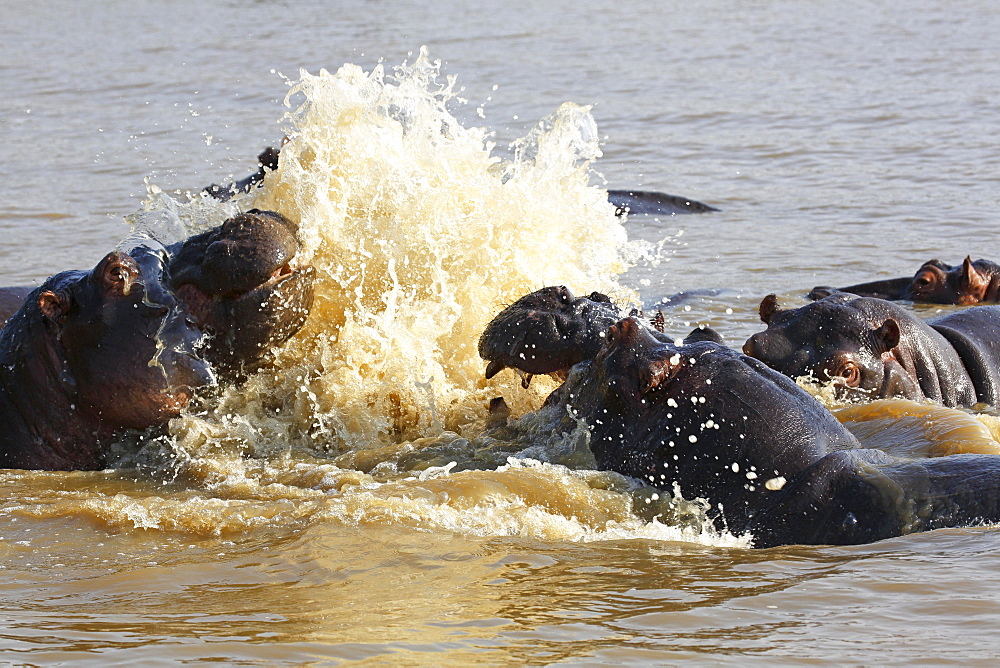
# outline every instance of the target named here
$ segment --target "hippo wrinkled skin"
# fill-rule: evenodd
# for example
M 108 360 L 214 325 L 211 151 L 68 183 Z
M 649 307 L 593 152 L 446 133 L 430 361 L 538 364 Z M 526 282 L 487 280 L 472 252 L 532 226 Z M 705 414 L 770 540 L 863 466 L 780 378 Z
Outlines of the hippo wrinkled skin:
M 967 256 L 961 265 L 953 266 L 936 259 L 930 260 L 922 265 L 913 277 L 904 277 L 864 283 L 840 288 L 816 287 L 809 294 L 810 299 L 820 299 L 836 292 L 845 292 L 857 295 L 892 300 L 910 300 L 915 302 L 964 305 L 1000 302 L 1000 265 L 990 261 L 981 259 L 973 261 Z
M 606 295 L 595 292 L 586 297 L 577 298 L 566 286 L 552 286 L 541 289 L 522 297 L 499 313 L 487 326 L 480 338 L 478 348 L 480 356 L 489 362 L 485 377 L 491 378 L 505 368 L 512 368 L 521 372 L 525 388 L 533 375 L 552 374 L 564 379 L 570 367 L 583 360 L 592 358 L 599 350 L 605 331 L 622 317 L 620 310 Z
M 930 399 L 948 406 L 972 406 L 979 402 L 1000 406 L 1000 306 L 979 306 L 926 321 L 888 301 L 845 293 L 837 293 L 797 309 L 781 310 L 774 295 L 765 297 L 760 306 L 760 318 L 769 327 L 749 337 L 743 348 L 744 352 L 792 378 L 810 375 L 820 381 L 833 381 L 842 397 L 850 399 L 900 397 L 911 399 Z
M 70 271 L 57 274 L 31 292 L 0 334 L 0 467 L 34 469 L 103 469 L 105 445 L 124 430 L 142 430 L 177 416 L 197 388 L 216 382 L 210 366 L 196 355 L 203 335 L 192 323 L 162 282 L 166 258 L 162 249 L 137 248 L 131 255 L 116 251 L 109 254 L 90 272 Z
M 492 319 L 479 339 L 478 350 L 481 357 L 489 362 L 485 377 L 490 378 L 505 368 L 515 369 L 522 377 L 522 383 L 526 388 L 533 375 L 548 374 L 564 380 L 570 368 L 581 361 L 593 358 L 601 347 L 608 329 L 626 314 L 605 295 L 594 291 L 586 297 L 576 297 L 566 286 L 551 286 L 538 290 L 518 299 Z M 696 329 L 685 339 L 686 343 L 703 340 L 722 342 L 722 338 L 712 329 L 703 327 Z M 650 334 L 664 341 L 673 340 L 654 328 Z

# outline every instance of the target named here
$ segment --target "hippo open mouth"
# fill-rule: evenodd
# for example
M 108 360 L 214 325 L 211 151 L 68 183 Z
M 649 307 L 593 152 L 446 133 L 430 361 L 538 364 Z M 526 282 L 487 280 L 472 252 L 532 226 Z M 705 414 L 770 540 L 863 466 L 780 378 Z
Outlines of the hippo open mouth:
M 170 265 L 172 288 L 197 326 L 208 335 L 202 353 L 225 380 L 235 380 L 259 366 L 268 352 L 288 339 L 304 324 L 312 305 L 315 270 L 309 266 L 301 266 L 296 256 L 299 249 L 296 226 L 281 214 L 253 209 L 227 220 L 219 227 L 189 239 L 177 249 Z
M 479 355 L 489 362 L 485 377 L 490 378 L 505 368 L 513 368 L 522 375 L 522 384 L 526 387 L 534 374 L 552 374 L 564 379 L 570 367 L 583 360 L 592 358 L 600 347 L 607 329 L 621 317 L 620 310 L 603 294 L 594 292 L 587 296 L 578 298 L 565 286 L 552 286 L 534 292 L 519 299 L 496 316 L 487 326 L 479 341 Z

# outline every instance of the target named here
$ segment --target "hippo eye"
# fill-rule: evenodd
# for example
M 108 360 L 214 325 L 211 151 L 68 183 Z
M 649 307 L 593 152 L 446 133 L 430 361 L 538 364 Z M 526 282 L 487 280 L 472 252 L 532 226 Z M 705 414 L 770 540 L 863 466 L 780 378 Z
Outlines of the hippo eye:
M 860 370 L 858 366 L 855 362 L 849 360 L 842 363 L 833 374 L 830 374 L 832 379 L 841 382 L 850 387 L 857 387 L 860 383 Z

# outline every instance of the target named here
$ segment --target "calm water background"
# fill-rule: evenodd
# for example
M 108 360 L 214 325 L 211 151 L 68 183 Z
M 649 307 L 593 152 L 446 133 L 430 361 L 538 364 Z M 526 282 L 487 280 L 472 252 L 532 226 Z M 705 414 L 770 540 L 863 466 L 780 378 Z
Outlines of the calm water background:
M 464 87 L 467 104 L 453 111 L 467 125 L 487 125 L 504 146 L 566 100 L 593 105 L 605 154 L 594 166 L 611 187 L 637 186 L 690 196 L 723 209 L 709 216 L 628 223 L 630 236 L 655 241 L 682 230 L 665 265 L 636 268 L 624 281 L 639 290 L 647 307 L 678 291 L 707 290 L 670 316 L 677 328 L 689 320 L 711 322 L 735 344 L 757 329 L 756 303 L 768 291 L 793 304 L 812 286 L 908 274 L 926 259 L 997 258 L 1000 165 L 1000 7 L 991 2 L 770 2 L 644 3 L 627 0 L 484 7 L 478 3 L 310 2 L 284 3 L 7 3 L 0 29 L 0 139 L 3 143 L 0 282 L 29 285 L 61 269 L 93 266 L 127 231 L 121 217 L 138 208 L 146 177 L 163 188 L 194 188 L 251 172 L 257 151 L 280 140 L 285 79 L 350 62 L 399 64 L 423 44 Z M 8 502 L 0 519 L 0 659 L 34 663 L 210 660 L 282 663 L 331 659 L 426 663 L 667 662 L 675 661 L 984 662 L 1000 654 L 1000 534 L 993 528 L 941 531 L 852 548 L 789 548 L 761 551 L 639 539 L 584 543 L 526 537 L 482 537 L 394 525 L 361 527 L 296 519 L 295 512 L 270 507 L 255 530 L 216 536 L 190 520 L 169 531 L 144 529 L 128 503 L 186 502 L 191 490 L 124 472 L 4 475 Z M 125 500 L 120 523 L 86 513 L 92 498 Z

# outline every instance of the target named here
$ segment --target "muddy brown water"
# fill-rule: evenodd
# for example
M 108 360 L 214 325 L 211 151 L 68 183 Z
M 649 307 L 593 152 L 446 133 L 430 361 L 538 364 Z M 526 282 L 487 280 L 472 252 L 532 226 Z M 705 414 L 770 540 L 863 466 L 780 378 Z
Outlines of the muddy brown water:
M 1000 10 L 991 2 L 690 3 L 586 2 L 484 7 L 467 3 L 308 2 L 85 6 L 68 2 L 21 4 L 0 23 L 0 82 L 2 284 L 32 284 L 61 269 L 92 266 L 130 231 L 123 218 L 140 209 L 167 210 L 191 229 L 219 220 L 235 209 L 161 194 L 246 175 L 260 149 L 289 133 L 296 169 L 281 169 L 256 196 L 235 204 L 275 207 L 302 222 L 308 255 L 321 271 L 316 313 L 270 371 L 173 423 L 165 437 L 122 445 L 109 472 L 0 472 L 0 661 L 33 664 L 201 663 L 587 664 L 703 662 L 858 663 L 988 662 L 998 654 L 1000 535 L 993 526 L 944 530 L 855 547 L 747 548 L 748 541 L 671 518 L 664 500 L 620 477 L 590 471 L 579 435 L 553 440 L 543 424 L 530 424 L 518 444 L 477 441 L 489 398 L 502 393 L 518 415 L 536 407 L 552 384 L 539 378 L 528 392 L 507 372 L 486 385 L 474 340 L 494 310 L 520 292 L 554 283 L 610 291 L 652 310 L 662 305 L 670 332 L 710 323 L 735 346 L 760 327 L 755 306 L 770 291 L 792 306 L 813 286 L 905 275 L 927 259 L 997 258 L 1000 205 Z M 722 209 L 706 216 L 615 221 L 594 184 L 684 194 Z M 929 436 L 920 417 L 875 431 L 915 449 Z M 949 438 L 980 443 L 987 434 L 964 432 Z

